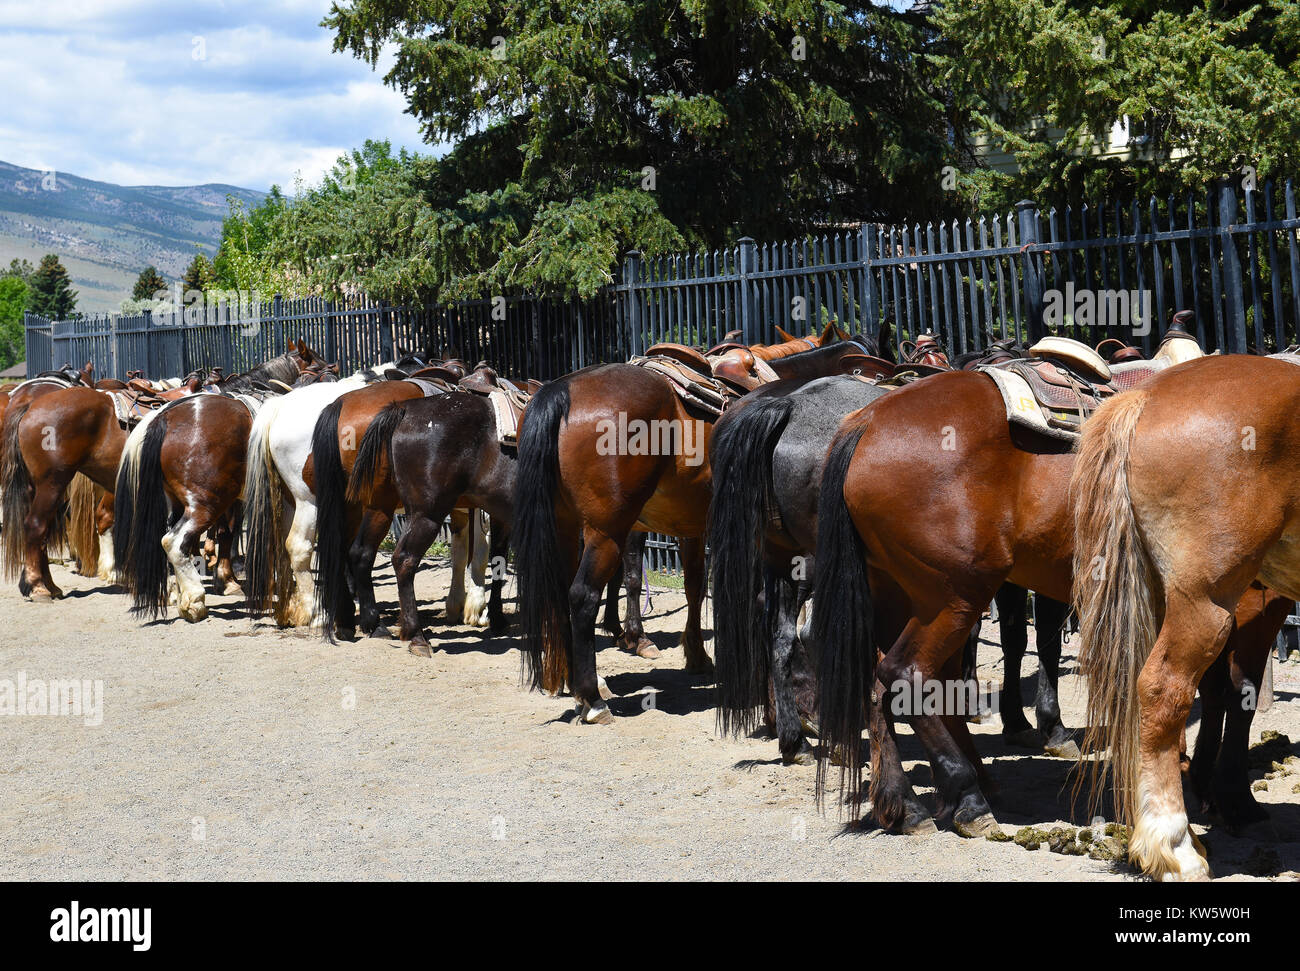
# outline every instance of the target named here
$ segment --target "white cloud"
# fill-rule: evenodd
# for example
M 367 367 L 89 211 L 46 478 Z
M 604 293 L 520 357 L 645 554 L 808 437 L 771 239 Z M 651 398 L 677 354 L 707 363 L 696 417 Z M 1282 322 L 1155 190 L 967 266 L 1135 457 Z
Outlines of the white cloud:
M 145 0 L 101 0 L 55 4 L 0 2 L 0 159 L 33 168 L 52 168 L 90 178 L 126 184 L 185 184 L 220 182 L 264 189 L 275 183 L 291 189 L 296 175 L 314 183 L 341 153 L 372 137 L 425 152 L 416 119 L 404 113 L 405 99 L 382 84 L 382 74 L 344 53 L 332 53 L 330 32 L 316 26 L 329 5 L 321 2 L 293 2 L 267 6 L 238 0 L 172 7 Z

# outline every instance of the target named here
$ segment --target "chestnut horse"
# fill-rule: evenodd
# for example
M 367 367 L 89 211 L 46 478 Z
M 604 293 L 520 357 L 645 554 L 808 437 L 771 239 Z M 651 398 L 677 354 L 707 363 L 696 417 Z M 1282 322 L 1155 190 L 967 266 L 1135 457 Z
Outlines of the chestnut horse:
M 1085 427 L 1072 486 L 1076 499 L 1075 604 L 1080 616 L 1080 659 L 1089 687 L 1089 725 L 1094 736 L 1105 731 L 1118 810 L 1131 824 L 1130 855 L 1148 874 L 1175 879 L 1204 879 L 1210 876 L 1203 849 L 1188 826 L 1181 785 L 1179 739 L 1198 681 L 1220 655 L 1234 630 L 1234 611 L 1243 597 L 1259 600 L 1251 585 L 1256 579 L 1287 599 L 1300 599 L 1300 484 L 1293 466 L 1300 443 L 1300 368 L 1293 354 L 1269 358 L 1237 355 L 1205 358 L 1171 370 L 1105 404 Z M 1094 800 L 1101 780 L 1093 773 Z
M 929 809 L 920 803 L 901 767 L 894 732 L 895 713 L 908 717 L 931 762 L 939 798 L 938 817 L 966 836 L 991 832 L 996 824 L 982 789 L 983 769 L 964 719 L 951 711 L 935 713 L 908 703 L 911 686 L 960 683 L 960 654 L 970 630 L 1001 585 L 1008 581 L 1064 602 L 1070 598 L 1074 549 L 1074 521 L 1068 486 L 1076 461 L 1069 445 L 1008 424 L 1003 397 L 986 375 L 962 371 L 934 376 L 886 395 L 844 420 L 828 454 L 820 494 L 812 637 L 821 658 L 819 724 L 824 744 L 818 766 L 819 798 L 825 783 L 827 757 L 837 756 L 855 814 L 863 795 L 859 784 L 863 714 L 866 710 L 872 738 L 870 797 L 881 827 L 915 833 L 934 829 Z M 1184 363 L 1158 376 L 1161 380 L 1192 365 Z
M 214 576 L 217 590 L 229 595 L 241 592 L 231 564 L 232 545 L 238 530 L 248 442 L 254 416 L 268 397 L 321 381 L 335 380 L 337 367 L 320 362 L 307 344 L 290 341 L 291 351 L 221 383 L 219 392 L 184 397 L 144 417 L 128 438 L 116 477 L 114 551 L 119 578 L 133 599 L 133 612 L 156 617 L 165 614 L 169 599 L 169 566 L 176 579 L 178 612 L 186 621 L 197 622 L 207 615 L 205 590 L 194 561 L 202 534 L 210 532 L 216 547 Z
M 666 377 L 632 363 L 587 367 L 543 387 L 530 401 L 519 436 L 519 467 L 513 523 L 526 674 L 533 687 L 558 691 L 566 675 L 582 723 L 609 723 L 613 718 L 598 688 L 594 648 L 594 626 L 603 591 L 622 564 L 627 537 L 635 529 L 677 536 L 683 561 L 689 613 L 682 639 L 688 672 L 710 674 L 714 666 L 703 646 L 699 611 L 705 582 L 704 541 L 711 480 L 706 456 L 713 415 L 685 404 Z M 776 378 L 810 378 L 851 371 L 869 355 L 879 355 L 875 345 L 848 341 L 784 356 L 790 348 L 779 344 L 765 364 Z M 759 357 L 759 350 L 740 350 L 740 364 L 746 354 Z

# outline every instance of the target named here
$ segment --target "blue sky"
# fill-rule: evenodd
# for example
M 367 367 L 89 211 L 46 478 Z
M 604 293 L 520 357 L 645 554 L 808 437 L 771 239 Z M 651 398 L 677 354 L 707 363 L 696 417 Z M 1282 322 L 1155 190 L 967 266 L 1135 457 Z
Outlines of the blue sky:
M 329 8 L 328 0 L 0 0 L 0 160 L 38 169 L 53 169 L 113 183 L 179 185 L 219 182 L 265 190 L 275 182 L 291 190 L 297 177 L 314 183 L 342 152 L 372 137 L 426 152 L 416 120 L 404 113 L 405 99 L 382 84 L 383 62 L 376 72 L 347 53 L 332 53 L 330 33 L 317 25 Z

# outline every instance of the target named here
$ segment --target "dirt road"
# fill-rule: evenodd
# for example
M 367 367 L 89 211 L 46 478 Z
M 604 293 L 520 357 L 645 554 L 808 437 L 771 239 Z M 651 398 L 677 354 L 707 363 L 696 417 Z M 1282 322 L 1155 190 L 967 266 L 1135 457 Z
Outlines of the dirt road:
M 52 604 L 25 603 L 10 584 L 0 594 L 0 679 L 102 681 L 102 717 L 0 716 L 0 846 L 10 879 L 621 879 L 1126 880 L 1132 872 L 1097 861 L 944 833 L 920 838 L 845 831 L 833 812 L 819 816 L 813 801 L 813 767 L 782 767 L 771 739 L 720 739 L 715 732 L 711 684 L 684 674 L 676 639 L 685 611 L 679 593 L 657 590 L 648 627 L 664 655 L 653 663 L 605 647 L 597 661 L 615 694 L 613 727 L 578 727 L 568 701 L 526 692 L 519 687 L 519 656 L 511 639 L 441 624 L 445 568 L 422 570 L 418 586 L 437 653 L 431 661 L 414 657 L 391 640 L 334 644 L 248 620 L 231 598 L 210 598 L 212 617 L 195 626 L 174 618 L 143 624 L 130 616 L 121 593 L 54 567 L 68 599 Z M 996 723 L 974 728 L 1002 792 L 993 805 L 1008 835 L 1023 827 L 1068 824 L 1067 763 L 1003 746 Z M 1217 876 L 1242 880 L 1266 853 L 1264 869 L 1300 870 L 1300 795 L 1291 793 L 1300 775 L 1273 779 L 1257 797 L 1274 806 L 1275 840 L 1235 839 L 1210 827 L 1211 863 Z M 1254 725 L 1300 738 L 1300 665 L 1277 667 L 1277 701 Z M 1061 691 L 1068 725 L 1080 724 L 1082 699 L 1069 646 Z M 912 738 L 902 739 L 913 783 L 930 799 L 930 774 Z M 983 648 L 981 677 L 1001 681 L 1000 651 Z M 390 570 L 379 576 L 380 602 L 396 601 Z M 1026 696 L 1032 698 L 1033 656 L 1025 664 Z

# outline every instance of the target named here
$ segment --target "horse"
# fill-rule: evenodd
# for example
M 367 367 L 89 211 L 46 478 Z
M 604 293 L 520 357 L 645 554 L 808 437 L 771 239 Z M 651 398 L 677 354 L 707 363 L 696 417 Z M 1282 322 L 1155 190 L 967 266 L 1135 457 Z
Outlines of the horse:
M 620 567 L 627 538 L 634 529 L 677 536 L 683 560 L 689 614 L 682 639 L 688 672 L 708 674 L 714 666 L 703 646 L 699 611 L 704 585 L 704 537 L 710 492 L 707 439 L 717 413 L 683 400 L 693 394 L 668 377 L 635 363 L 588 367 L 544 386 L 530 401 L 519 436 L 519 467 L 513 523 L 524 646 L 525 678 L 536 688 L 558 691 L 566 673 L 582 723 L 611 723 L 613 717 L 598 689 L 593 640 L 595 621 L 603 590 Z M 876 345 L 849 341 L 794 353 L 787 348 L 736 350 L 734 362 L 746 368 L 761 356 L 772 378 L 809 378 L 847 371 L 877 352 Z M 763 381 L 756 378 L 739 385 L 749 391 Z
M 1285 354 L 1267 358 L 1242 355 L 1204 358 L 1173 369 L 1103 405 L 1085 428 L 1071 485 L 1075 499 L 1074 603 L 1080 617 L 1080 663 L 1088 685 L 1090 734 L 1100 744 L 1104 731 L 1118 811 L 1131 824 L 1130 855 L 1147 874 L 1167 879 L 1206 879 L 1210 875 L 1203 849 L 1189 827 L 1181 787 L 1179 736 L 1199 680 L 1228 644 L 1235 628 L 1234 611 L 1257 580 L 1286 599 L 1300 599 L 1300 523 L 1296 519 L 1300 490 L 1292 464 L 1300 436 L 1294 417 L 1300 402 L 1300 357 Z M 1101 788 L 1100 767 L 1090 777 L 1094 802 Z
M 207 616 L 205 590 L 194 561 L 202 535 L 209 532 L 215 543 L 214 577 L 217 589 L 229 596 L 242 593 L 230 561 L 241 515 L 239 498 L 244 484 L 248 442 L 253 419 L 268 397 L 336 377 L 337 367 L 319 361 L 306 343 L 290 342 L 291 351 L 244 372 L 207 386 L 216 389 L 177 400 L 145 416 L 128 437 L 116 475 L 113 545 L 119 580 L 133 599 L 133 613 L 157 617 L 164 615 L 169 603 L 169 571 L 175 575 L 177 611 L 186 621 L 197 622 Z
M 372 507 L 380 492 L 392 492 L 386 502 L 405 511 L 407 524 L 391 555 L 399 593 L 400 620 L 399 637 L 416 656 L 430 657 L 433 651 L 421 626 L 413 579 L 423 557 L 447 517 L 459 509 L 478 509 L 490 515 L 491 584 L 487 604 L 487 624 L 496 633 L 505 628 L 502 594 L 516 479 L 517 451 L 513 444 L 502 441 L 494 408 L 486 396 L 454 390 L 443 394 L 389 404 L 371 421 L 359 445 L 347 487 L 348 497 L 366 496 Z M 623 575 L 610 581 L 604 627 L 629 650 L 637 653 L 646 639 L 641 625 L 639 602 L 644 534 L 629 544 Z M 628 609 L 626 631 L 618 623 L 617 600 L 620 581 L 627 579 Z M 327 533 L 340 533 L 335 516 L 322 524 L 320 549 L 344 539 Z M 446 615 L 458 619 L 455 575 Z M 465 556 L 453 561 L 453 571 L 463 571 Z
M 256 417 L 250 434 L 244 484 L 246 542 L 244 591 L 247 608 L 255 616 L 272 611 L 279 626 L 310 626 L 316 621 L 312 560 L 316 537 L 317 511 L 314 491 L 305 478 L 316 422 L 321 412 L 332 402 L 350 391 L 384 380 L 391 371 L 403 377 L 425 365 L 416 355 L 405 355 L 399 360 L 359 371 L 340 381 L 298 389 L 267 401 Z
M 1078 466 L 1070 445 L 1007 423 L 1005 406 L 992 381 L 972 372 L 942 374 L 885 396 L 845 419 L 828 453 L 819 500 L 812 636 L 820 653 L 819 724 L 824 745 L 819 752 L 817 786 L 819 802 L 825 789 L 827 762 L 834 757 L 842 766 L 840 782 L 855 815 L 862 801 L 860 753 L 864 709 L 870 722 L 872 769 L 870 793 L 874 815 L 882 828 L 924 833 L 938 828 L 901 770 L 894 732 L 894 717 L 908 717 L 931 762 L 940 799 L 937 817 L 968 837 L 990 832 L 997 825 L 981 787 L 987 780 L 964 719 L 953 711 L 929 711 L 917 704 L 912 688 L 961 683 L 958 656 L 970 629 L 1000 585 L 1007 580 L 1065 603 L 1070 595 L 1075 559 L 1071 475 Z
M 312 435 L 312 445 L 303 476 L 315 494 L 319 524 L 316 549 L 315 607 L 325 637 L 352 639 L 357 625 L 365 636 L 386 637 L 375 601 L 372 572 L 375 556 L 400 504 L 387 467 L 382 462 L 370 469 L 363 488 L 348 486 L 362 444 L 377 416 L 393 406 L 427 396 L 444 394 L 469 371 L 461 361 L 451 357 L 416 370 L 402 380 L 378 382 L 346 393 L 321 410 Z M 463 510 L 453 523 L 456 567 L 447 613 L 477 627 L 486 624 L 487 596 L 480 583 L 487 560 L 485 543 L 472 543 L 482 530 Z M 472 546 L 471 590 L 466 591 L 462 558 L 466 544 Z M 386 453 L 382 449 L 374 454 L 381 460 Z

